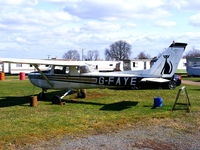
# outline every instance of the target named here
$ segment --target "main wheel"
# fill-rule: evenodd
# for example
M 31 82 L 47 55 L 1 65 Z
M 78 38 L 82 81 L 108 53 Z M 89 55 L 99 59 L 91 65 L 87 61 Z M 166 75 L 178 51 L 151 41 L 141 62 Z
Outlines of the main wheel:
M 38 100 L 44 100 L 45 98 L 45 93 L 44 92 L 40 92 L 37 96 Z
M 132 90 L 137 90 L 141 89 L 141 86 L 139 85 L 135 86 L 137 85 L 131 87 Z
M 170 81 L 168 84 L 168 88 L 171 89 L 175 89 L 176 87 L 176 82 L 174 81 Z
M 86 98 L 87 95 L 86 90 L 87 89 L 83 89 L 79 90 L 77 94 L 77 98 Z
M 52 104 L 58 104 L 62 102 L 61 98 L 58 96 L 54 96 L 52 100 Z

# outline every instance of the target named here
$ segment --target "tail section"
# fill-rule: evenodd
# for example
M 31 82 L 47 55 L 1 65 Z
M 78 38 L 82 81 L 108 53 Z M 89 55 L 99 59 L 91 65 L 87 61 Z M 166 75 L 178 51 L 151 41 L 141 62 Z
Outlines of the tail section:
M 151 77 L 151 76 L 154 77 L 172 77 L 176 71 L 178 65 L 187 44 L 185 43 L 172 43 L 161 55 L 158 59 L 149 70 L 145 71 L 144 74 Z

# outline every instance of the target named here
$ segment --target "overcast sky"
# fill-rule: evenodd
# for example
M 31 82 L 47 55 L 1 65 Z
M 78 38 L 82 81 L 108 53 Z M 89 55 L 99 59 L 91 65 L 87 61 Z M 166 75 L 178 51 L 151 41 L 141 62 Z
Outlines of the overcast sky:
M 140 1 L 132 0 L 0 0 L 0 57 L 25 58 L 47 58 L 48 56 L 53 57 L 62 58 L 64 53 L 71 49 L 77 49 L 80 53 L 83 48 L 86 55 L 87 50 L 99 50 L 102 60 L 104 57 L 104 51 L 112 43 L 119 40 L 124 40 L 132 45 L 132 58 L 136 57 L 139 52 L 143 51 L 153 57 L 169 46 L 173 40 L 179 42 L 185 42 L 189 44 L 186 51 L 188 51 L 194 48 L 200 49 L 200 0 L 138 0 Z

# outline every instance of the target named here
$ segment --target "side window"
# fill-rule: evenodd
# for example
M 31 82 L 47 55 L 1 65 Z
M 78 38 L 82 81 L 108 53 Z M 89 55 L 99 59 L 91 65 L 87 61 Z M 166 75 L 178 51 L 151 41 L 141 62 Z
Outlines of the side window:
M 55 66 L 54 70 L 54 74 L 65 74 L 69 73 L 69 67 L 63 66 Z

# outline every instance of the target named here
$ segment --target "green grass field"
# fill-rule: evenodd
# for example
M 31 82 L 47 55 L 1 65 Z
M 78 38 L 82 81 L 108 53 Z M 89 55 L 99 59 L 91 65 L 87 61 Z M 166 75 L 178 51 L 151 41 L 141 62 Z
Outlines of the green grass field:
M 188 80 L 196 82 L 200 82 L 200 77 L 185 77 L 181 78 L 184 80 Z
M 179 74 L 186 74 L 188 72 L 184 69 L 177 69 L 176 73 Z
M 154 119 L 163 120 L 179 120 L 179 124 L 171 125 L 171 126 L 180 130 L 190 131 L 199 127 L 200 123 L 199 112 L 200 114 L 200 86 L 187 86 L 188 91 L 192 106 L 191 108 L 192 112 L 188 113 L 184 110 L 177 110 L 174 112 L 171 111 L 178 89 L 174 90 L 121 90 L 95 89 L 87 90 L 88 96 L 86 99 L 77 99 L 75 94 L 65 97 L 66 104 L 61 106 L 59 105 L 52 105 L 51 100 L 53 96 L 58 91 L 48 91 L 46 100 L 39 101 L 39 105 L 36 107 L 30 107 L 30 96 L 39 93 L 40 89 L 31 85 L 28 80 L 23 81 L 15 80 L 0 81 L 0 148 L 9 148 L 9 145 L 22 145 L 50 139 L 57 137 L 61 137 L 65 135 L 73 136 L 77 136 L 94 134 L 126 128 L 133 127 L 138 124 L 146 125 Z M 163 107 L 152 109 L 153 101 L 154 97 L 163 97 Z M 183 101 L 185 97 L 181 96 L 181 100 Z
M 12 79 L 19 80 L 20 79 L 20 75 L 13 75 L 5 74 L 5 80 L 12 80 L 10 79 L 14 80 Z M 26 79 L 28 79 L 28 77 L 26 75 Z

